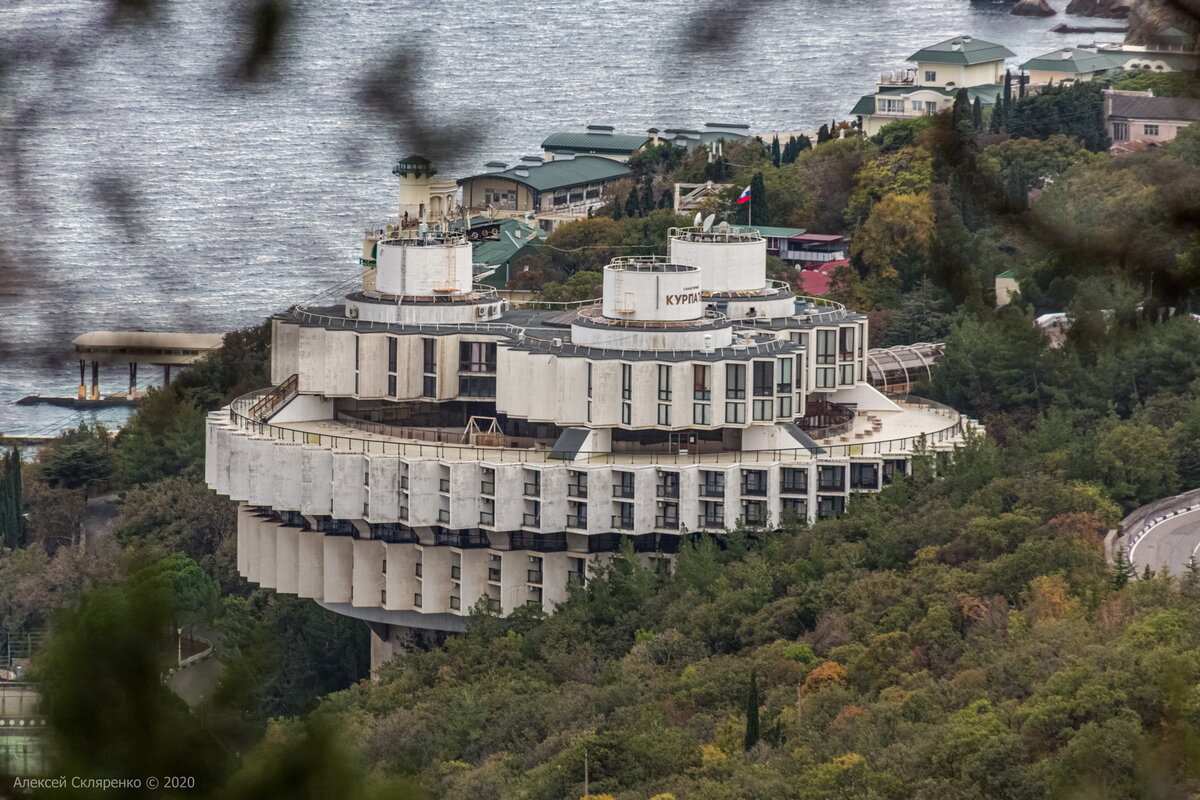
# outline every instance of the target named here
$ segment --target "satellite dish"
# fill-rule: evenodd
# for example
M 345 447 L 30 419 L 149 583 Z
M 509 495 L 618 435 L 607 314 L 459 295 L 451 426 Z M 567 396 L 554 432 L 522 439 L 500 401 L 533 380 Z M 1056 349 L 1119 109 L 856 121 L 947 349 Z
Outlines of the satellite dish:
M 693 223 L 695 227 L 700 227 L 702 216 L 698 210 L 695 215 Z
M 723 220 L 718 227 L 719 233 L 726 234 L 730 232 L 731 228 L 728 222 Z
M 703 231 L 707 232 L 710 231 L 715 220 L 715 213 L 713 214 L 709 214 L 704 220 L 702 226 Z

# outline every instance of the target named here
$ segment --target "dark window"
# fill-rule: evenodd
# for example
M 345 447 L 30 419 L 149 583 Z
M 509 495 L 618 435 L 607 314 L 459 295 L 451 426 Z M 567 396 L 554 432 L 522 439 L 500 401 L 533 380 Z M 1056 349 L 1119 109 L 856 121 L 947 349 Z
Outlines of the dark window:
M 725 493 L 725 474 L 722 472 L 703 470 L 701 472 L 701 482 L 700 495 L 706 497 L 724 497 Z
M 726 364 L 726 395 L 727 399 L 744 399 L 746 395 L 746 369 L 744 364 Z
M 907 461 L 902 459 L 897 459 L 893 460 L 885 460 L 883 463 L 883 471 L 882 478 L 885 485 L 892 483 L 897 474 L 907 474 L 908 468 Z
M 800 468 L 783 468 L 781 471 L 781 493 L 801 494 L 806 493 L 808 489 L 807 482 L 807 470 Z
M 693 370 L 693 392 L 695 400 L 711 400 L 711 367 L 707 365 L 694 365 Z
M 394 337 L 388 337 L 388 372 L 397 372 L 397 364 L 398 340 Z
M 474 376 L 460 375 L 458 395 L 472 397 L 494 397 L 496 393 L 496 378 L 492 376 Z
M 715 501 L 701 501 L 701 512 L 699 522 L 700 528 L 719 528 L 724 527 L 724 506 L 723 502 Z
M 623 400 L 630 400 L 632 396 L 632 367 L 628 364 L 621 364 L 621 395 Z
M 840 466 L 820 466 L 818 469 L 818 491 L 845 491 L 845 467 Z
M 879 472 L 878 465 L 874 463 L 852 463 L 850 467 L 850 485 L 852 489 L 879 489 Z
M 424 397 L 428 397 L 432 398 L 437 396 L 437 377 L 430 375 L 428 375 L 423 377 L 422 393 Z
M 760 361 L 755 361 L 753 364 L 753 393 L 755 397 L 771 397 L 774 393 L 774 362 Z
M 781 502 L 781 511 L 785 514 L 791 514 L 801 521 L 807 521 L 807 500 L 795 498 L 783 498 Z
M 843 358 L 848 358 L 853 357 L 855 329 L 852 327 L 842 327 L 840 330 L 840 353 Z
M 613 515 L 612 526 L 618 530 L 632 530 L 634 526 L 634 507 L 632 503 L 617 503 L 616 506 L 617 513 Z
M 767 493 L 767 472 L 764 470 L 742 470 L 742 495 L 765 496 Z
M 429 338 L 422 339 L 423 351 L 423 373 L 435 373 L 437 369 L 437 363 L 436 340 Z
M 658 365 L 658 390 L 657 395 L 659 400 L 668 401 L 672 399 L 671 382 L 671 376 L 672 368 L 668 365 Z
M 818 330 L 817 335 L 816 364 L 832 364 L 836 362 L 836 355 L 835 351 L 836 345 L 837 331 L 831 330 Z
M 459 368 L 460 372 L 492 373 L 496 372 L 496 344 L 485 342 L 460 342 L 460 361 Z
M 677 530 L 679 527 L 679 521 L 678 504 L 674 503 L 663 503 L 656 519 L 656 527 Z
M 660 472 L 657 490 L 658 497 L 666 497 L 675 498 L 679 497 L 679 473 L 675 472 Z
M 588 488 L 587 473 L 582 471 L 569 471 L 568 476 L 568 495 L 572 497 L 585 498 L 588 496 Z
M 818 519 L 827 519 L 840 516 L 845 512 L 845 498 L 841 496 L 818 496 Z
M 393 374 L 388 376 L 388 387 L 387 392 L 389 396 L 397 396 L 397 376 Z
M 614 481 L 613 496 L 619 498 L 625 498 L 632 499 L 634 496 L 634 473 L 630 472 L 613 471 L 613 475 Z
M 745 500 L 743 503 L 743 520 L 746 525 L 757 526 L 761 526 L 766 525 L 767 521 L 766 516 L 766 502 L 759 500 Z

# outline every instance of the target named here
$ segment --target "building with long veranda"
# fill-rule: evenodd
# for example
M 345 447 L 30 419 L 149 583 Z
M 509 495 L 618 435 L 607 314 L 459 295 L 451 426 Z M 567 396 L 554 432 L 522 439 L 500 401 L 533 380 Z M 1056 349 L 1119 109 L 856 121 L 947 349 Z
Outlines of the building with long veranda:
M 688 537 L 735 528 L 777 529 L 789 516 L 808 521 L 842 514 L 853 494 L 878 491 L 910 468 L 913 453 L 952 449 L 972 423 L 950 408 L 908 396 L 885 396 L 868 383 L 867 318 L 830 301 L 799 297 L 766 277 L 766 242 L 756 229 L 717 227 L 670 230 L 668 257 L 617 259 L 604 268 L 602 299 L 549 310 L 512 308 L 491 289 L 474 284 L 470 243 L 459 233 L 431 231 L 373 232 L 365 239 L 362 284 L 332 305 L 295 307 L 272 318 L 272 388 L 246 395 L 208 416 L 206 478 L 211 488 L 238 501 L 237 564 L 248 581 L 305 598 L 370 623 L 374 666 L 421 639 L 460 629 L 473 606 L 483 603 L 503 614 L 530 603 L 550 611 L 612 554 L 628 545 L 644 560 L 668 562 Z

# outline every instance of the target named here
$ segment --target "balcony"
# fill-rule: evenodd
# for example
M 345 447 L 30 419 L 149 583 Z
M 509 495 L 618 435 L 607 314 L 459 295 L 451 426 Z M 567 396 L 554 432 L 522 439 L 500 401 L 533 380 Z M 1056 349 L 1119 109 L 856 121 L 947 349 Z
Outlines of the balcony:
M 535 570 L 531 569 L 527 571 L 527 583 L 536 584 L 541 584 L 543 581 L 543 572 L 540 570 Z
M 634 520 L 632 515 L 613 515 L 611 519 L 611 527 L 615 530 L 633 530 L 634 526 Z
M 439 492 L 446 494 L 450 492 L 450 478 L 441 478 L 439 482 Z
M 568 496 L 575 498 L 588 498 L 588 489 L 586 484 L 568 484 Z
M 679 498 L 679 484 L 659 484 L 656 488 L 656 493 L 658 498 Z
M 540 481 L 538 482 L 526 482 L 524 485 L 524 495 L 530 497 L 540 497 Z
M 494 511 L 480 511 L 480 525 L 494 526 L 495 522 L 495 518 Z
M 488 568 L 487 580 L 491 582 L 500 582 L 501 578 L 501 568 Z
M 655 527 L 660 529 L 677 530 L 679 529 L 679 520 L 677 516 L 657 516 L 656 518 Z
M 724 514 L 700 514 L 698 522 L 698 527 L 703 530 L 725 529 Z
M 448 509 L 439 509 L 438 514 L 438 522 L 443 523 L 450 523 L 450 513 Z
M 723 484 L 718 484 L 706 483 L 701 485 L 700 492 L 700 496 L 705 497 L 724 498 L 725 494 L 725 488 Z
M 754 483 L 742 484 L 741 491 L 742 496 L 756 496 L 765 497 L 767 494 L 767 489 L 764 484 Z
M 587 529 L 587 515 L 568 515 L 566 525 L 569 528 Z
M 781 483 L 780 490 L 781 494 L 807 494 L 808 491 L 806 482 L 797 482 L 785 481 Z
M 634 499 L 634 487 L 630 485 L 615 485 L 613 488 L 613 498 Z
M 527 527 L 541 527 L 540 518 L 540 514 L 528 513 L 524 513 L 523 518 L 523 525 Z
M 495 486 L 494 482 L 481 482 L 480 491 L 482 495 L 490 496 L 494 496 L 495 492 Z

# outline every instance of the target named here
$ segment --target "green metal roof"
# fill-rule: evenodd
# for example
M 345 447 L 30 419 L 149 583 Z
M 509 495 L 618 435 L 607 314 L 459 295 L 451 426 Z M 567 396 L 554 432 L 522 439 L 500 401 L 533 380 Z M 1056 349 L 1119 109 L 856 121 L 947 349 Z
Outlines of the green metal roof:
M 490 179 L 505 180 L 527 186 L 536 191 L 540 192 L 620 179 L 632 174 L 627 167 L 614 160 L 598 156 L 578 156 L 572 159 L 562 159 L 544 163 L 540 165 L 527 164 L 500 171 L 465 177 L 458 180 L 459 185 L 477 179 Z M 525 171 L 525 175 L 518 174 L 518 170 Z
M 617 154 L 631 154 L 649 142 L 649 137 L 644 135 L 629 135 L 600 132 L 588 132 L 584 133 L 555 133 L 546 138 L 542 145 L 543 150 L 554 152 L 600 153 Z
M 776 238 L 788 238 L 805 233 L 805 229 L 786 227 L 779 227 L 755 225 L 753 226 L 732 226 L 743 230 L 750 229 L 757 230 L 763 237 Z
M 937 63 L 957 65 L 973 65 L 1015 57 L 1015 53 L 1002 45 L 967 36 L 957 36 L 918 51 L 906 60 L 914 62 Z
M 851 115 L 862 116 L 874 115 L 876 108 L 875 95 L 865 95 L 859 99 L 851 111 Z
M 1014 270 L 1009 269 L 1002 272 L 995 277 L 998 279 L 1015 279 L 1016 277 Z
M 1033 58 L 1021 65 L 1021 69 L 1029 71 L 1035 70 L 1078 74 L 1098 71 L 1117 67 L 1125 61 L 1125 57 L 1119 57 L 1114 54 L 1091 51 L 1073 47 L 1067 47 Z

